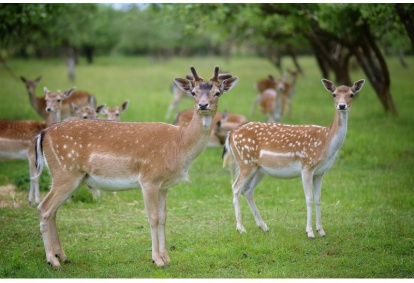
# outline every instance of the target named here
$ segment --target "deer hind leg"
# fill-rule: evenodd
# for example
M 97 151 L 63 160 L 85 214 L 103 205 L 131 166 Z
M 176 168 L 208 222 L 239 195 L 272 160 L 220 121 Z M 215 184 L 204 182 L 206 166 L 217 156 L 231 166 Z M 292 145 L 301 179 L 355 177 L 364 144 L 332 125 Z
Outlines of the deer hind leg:
M 148 219 L 150 225 L 152 245 L 152 257 L 153 261 L 157 266 L 162 267 L 166 265 L 160 253 L 159 237 L 159 226 L 160 228 L 159 208 L 161 205 L 159 199 L 159 195 L 160 187 L 149 184 L 145 185 L 142 185 L 142 192 Z M 162 236 L 164 240 L 165 239 L 165 235 Z
M 69 262 L 63 250 L 62 250 L 57 228 L 56 223 L 56 217 L 57 211 L 63 202 L 68 199 L 77 188 L 78 188 L 83 176 L 75 176 L 66 172 L 63 174 L 59 174 L 64 178 L 58 178 L 54 175 L 53 178 L 51 189 L 42 202 L 38 205 L 38 214 L 40 222 L 40 229 L 43 238 L 45 249 L 47 262 L 55 268 L 59 269 L 60 267 L 59 259 L 65 263 Z
M 313 172 L 310 172 L 306 170 L 302 170 L 302 182 L 305 195 L 306 202 L 307 208 L 307 221 L 306 232 L 309 238 L 314 239 L 314 235 L 312 227 L 312 207 L 313 199 L 312 192 L 313 176 Z
M 251 180 L 254 175 L 254 172 L 242 172 L 242 170 L 239 170 L 235 181 L 232 186 L 233 194 L 233 203 L 235 211 L 236 219 L 236 229 L 241 233 L 247 232 L 245 231 L 247 230 L 243 227 L 242 220 L 242 216 L 240 202 L 240 197 L 241 193 L 245 191 L 248 184 Z
M 321 219 L 320 201 L 321 195 L 321 186 L 322 182 L 323 174 L 319 175 L 315 175 L 313 178 L 314 198 L 315 205 L 316 219 L 316 227 L 317 231 L 322 237 L 326 235 L 324 230 L 322 226 Z
M 250 181 L 246 187 L 246 189 L 244 193 L 252 213 L 257 224 L 259 228 L 266 232 L 268 231 L 268 228 L 266 224 L 263 220 L 255 203 L 253 195 L 255 189 L 258 184 L 262 179 L 264 175 L 261 171 L 257 170 L 257 171 L 251 179 Z

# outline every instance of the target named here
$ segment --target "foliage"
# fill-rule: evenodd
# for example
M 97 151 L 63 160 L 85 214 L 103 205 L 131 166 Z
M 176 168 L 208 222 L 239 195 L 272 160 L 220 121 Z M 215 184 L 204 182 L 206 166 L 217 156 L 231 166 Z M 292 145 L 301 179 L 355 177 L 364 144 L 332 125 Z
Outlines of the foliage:
M 152 264 L 150 233 L 141 192 L 137 190 L 103 194 L 100 200 L 92 202 L 85 186 L 75 193 L 74 200 L 64 203 L 58 212 L 57 223 L 63 248 L 72 262 L 63 266 L 63 270 L 55 271 L 46 263 L 36 208 L 27 204 L 27 191 L 17 190 L 14 196 L 0 195 L 0 204 L 11 204 L 0 208 L 0 278 L 412 278 L 414 262 L 414 235 L 413 191 L 414 145 L 412 84 L 413 70 L 401 68 L 396 58 L 390 58 L 388 62 L 393 83 L 391 87 L 401 115 L 389 117 L 384 114 L 371 86 L 367 83 L 353 104 L 349 115 L 348 132 L 338 160 L 324 178 L 322 193 L 322 219 L 328 236 L 310 241 L 305 235 L 306 205 L 300 179 L 284 180 L 264 178 L 256 190 L 255 200 L 271 231 L 265 233 L 258 229 L 245 200 L 241 199 L 244 225 L 249 233 L 239 234 L 236 230 L 228 168 L 222 168 L 221 148 L 208 148 L 193 162 L 189 172 L 191 183 L 183 182 L 169 190 L 167 205 L 168 217 L 166 226 L 167 242 L 172 262 L 167 268 L 161 269 Z M 209 77 L 215 64 L 241 78 L 235 88 L 220 98 L 219 110 L 248 115 L 254 96 L 253 84 L 275 70 L 266 59 L 246 57 L 225 60 L 221 57 L 170 58 L 171 60 L 154 62 L 148 58 L 122 57 L 97 57 L 93 65 L 87 65 L 82 59 L 77 68 L 77 88 L 95 93 L 98 103 L 118 104 L 126 99 L 130 99 L 130 105 L 122 118 L 126 121 L 164 121 L 164 116 L 172 97 L 169 86 L 174 77 L 182 77 L 189 72 L 189 66 L 194 65 L 203 77 Z M 299 57 L 300 63 L 306 71 L 306 76 L 299 76 L 293 104 L 293 115 L 282 120 L 287 123 L 328 125 L 332 122 L 334 109 L 331 96 L 320 83 L 321 76 L 313 57 Z M 4 69 L 0 69 L 0 111 L 2 118 L 25 119 L 40 119 L 31 108 L 23 83 L 12 79 Z M 30 77 L 43 74 L 42 83 L 52 89 L 65 89 L 73 85 L 67 80 L 65 65 L 58 59 L 36 60 L 10 59 L 9 63 L 15 72 Z M 14 182 L 10 176 L 24 176 L 22 172 L 28 173 L 27 161 L 1 161 L 0 166 L 0 186 Z M 351 73 L 352 81 L 365 78 L 360 69 Z M 182 102 L 180 109 L 194 107 L 190 98 Z M 265 120 L 257 110 L 251 120 Z M 410 57 L 407 62 L 414 65 L 414 59 Z

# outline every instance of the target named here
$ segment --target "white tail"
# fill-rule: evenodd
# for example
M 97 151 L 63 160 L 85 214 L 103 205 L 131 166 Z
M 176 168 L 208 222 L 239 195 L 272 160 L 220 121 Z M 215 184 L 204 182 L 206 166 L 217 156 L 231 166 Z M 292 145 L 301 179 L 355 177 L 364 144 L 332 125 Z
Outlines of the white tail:
M 72 116 L 75 114 L 72 109 L 71 103 L 75 103 L 79 107 L 90 105 L 90 106 L 95 107 L 96 103 L 96 98 L 92 95 L 84 91 L 76 91 L 70 98 L 64 101 L 61 112 L 62 119 Z M 41 76 L 33 80 L 28 80 L 21 75 L 21 79 L 24 83 L 28 92 L 29 96 L 30 102 L 33 108 L 39 115 L 45 119 L 49 117 L 48 113 L 46 110 L 46 105 L 45 96 L 37 97 L 35 92 L 37 84 L 41 80 Z
M 181 127 L 159 122 L 140 123 L 136 122 L 118 122 L 102 120 L 74 120 L 52 125 L 38 135 L 36 144 L 39 169 L 42 169 L 42 155 L 50 171 L 52 179 L 52 185 L 50 191 L 38 207 L 41 231 L 44 243 L 47 261 L 55 268 L 60 268 L 59 260 L 66 262 L 67 258 L 61 247 L 56 225 L 56 213 L 62 203 L 83 183 L 93 188 L 115 191 L 141 188 L 151 231 L 152 247 L 152 258 L 157 266 L 163 266 L 170 261 L 165 240 L 166 200 L 168 189 L 182 181 L 194 159 L 206 148 L 211 131 L 213 118 L 217 110 L 219 97 L 233 87 L 239 79 L 230 75 L 219 76 L 219 67 L 216 66 L 213 77 L 208 81 L 204 81 L 197 73 L 194 67 L 190 68 L 193 75 L 183 79 L 175 79 L 176 85 L 194 97 L 194 113 L 190 124 Z
M 306 230 L 308 237 L 314 238 L 311 219 L 312 215 L 312 203 L 314 199 L 316 210 L 316 228 L 320 235 L 324 236 L 325 232 L 322 226 L 320 207 L 321 185 L 324 173 L 331 167 L 339 150 L 343 143 L 347 132 L 347 126 L 348 112 L 351 106 L 353 96 L 364 86 L 364 80 L 359 80 L 351 87 L 344 86 L 336 87 L 330 81 L 323 79 L 322 82 L 325 87 L 334 96 L 335 114 L 333 125 L 326 127 L 311 125 L 291 125 L 276 123 L 267 123 L 253 122 L 246 124 L 235 130 L 230 132 L 223 155 L 223 166 L 232 155 L 237 165 L 237 177 L 232 186 L 233 192 L 233 200 L 236 216 L 237 228 L 241 233 L 246 231 L 242 224 L 241 210 L 239 200 L 240 194 L 244 193 L 254 217 L 257 225 L 265 231 L 269 229 L 261 217 L 253 198 L 254 189 L 266 174 L 276 178 L 288 178 L 301 177 L 307 205 L 307 223 Z
M 0 120 L 0 160 L 28 160 L 30 176 L 30 187 L 28 200 L 29 204 L 40 203 L 39 180 L 40 174 L 37 173 L 36 167 L 35 138 L 37 134 L 51 124 L 60 122 L 59 113 L 61 109 L 62 101 L 64 98 L 59 96 L 60 102 L 57 102 L 57 96 L 52 100 L 52 94 L 49 98 L 49 102 L 54 105 L 53 112 L 52 109 L 47 120 L 48 121 L 38 121 L 22 120 L 18 121 L 12 120 Z M 66 97 L 70 96 L 73 90 L 66 96 Z

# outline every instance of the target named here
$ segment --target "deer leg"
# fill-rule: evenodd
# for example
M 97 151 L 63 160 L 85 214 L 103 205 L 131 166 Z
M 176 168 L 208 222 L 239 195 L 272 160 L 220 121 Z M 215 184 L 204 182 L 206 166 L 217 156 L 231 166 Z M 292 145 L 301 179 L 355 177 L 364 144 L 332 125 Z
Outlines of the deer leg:
M 41 231 L 44 243 L 46 255 L 46 260 L 55 268 L 60 268 L 60 264 L 58 258 L 64 262 L 68 262 L 67 258 L 63 250 L 62 250 L 56 225 L 56 217 L 57 211 L 63 202 L 68 199 L 71 195 L 78 187 L 83 177 L 78 176 L 78 177 L 66 173 L 59 175 L 64 177 L 60 179 L 53 175 L 53 181 L 51 189 L 42 202 L 38 205 L 38 214 L 40 222 L 40 231 Z
M 143 196 L 148 219 L 150 225 L 152 244 L 152 257 L 153 261 L 156 265 L 161 267 L 165 265 L 165 264 L 160 254 L 159 249 L 159 237 L 158 233 L 159 227 L 159 212 L 158 208 L 159 204 L 159 186 L 149 185 L 143 185 L 142 188 Z
M 324 230 L 322 226 L 321 219 L 320 201 L 321 195 L 321 186 L 322 182 L 323 174 L 319 175 L 315 175 L 313 178 L 314 197 L 316 216 L 316 228 L 321 237 L 326 235 Z
M 160 191 L 159 198 L 158 206 L 159 220 L 158 228 L 159 248 L 160 254 L 164 262 L 164 263 L 168 264 L 170 261 L 170 259 L 168 255 L 168 251 L 166 245 L 165 227 L 167 215 L 166 203 L 166 199 L 168 190 L 164 189 Z
M 302 182 L 305 195 L 306 202 L 307 208 L 307 221 L 306 232 L 309 238 L 314 239 L 314 235 L 312 227 L 312 201 L 313 203 L 312 194 L 312 187 L 313 173 L 305 170 L 302 170 Z
M 29 202 L 29 204 L 39 203 L 40 203 L 39 181 L 40 177 L 40 176 L 38 177 L 30 180 Z M 33 149 L 29 149 L 28 153 L 29 169 L 31 179 L 32 177 L 37 175 L 37 169 L 35 163 L 36 156 L 35 153 L 34 149 L 34 145 L 33 144 Z M 33 202 L 33 197 L 34 199 L 34 203 Z
M 267 232 L 268 228 L 266 224 L 263 220 L 255 203 L 253 195 L 255 189 L 257 185 L 262 179 L 264 175 L 263 173 L 258 170 L 248 184 L 246 189 L 244 193 L 247 200 L 252 213 L 255 219 L 256 223 L 263 231 Z

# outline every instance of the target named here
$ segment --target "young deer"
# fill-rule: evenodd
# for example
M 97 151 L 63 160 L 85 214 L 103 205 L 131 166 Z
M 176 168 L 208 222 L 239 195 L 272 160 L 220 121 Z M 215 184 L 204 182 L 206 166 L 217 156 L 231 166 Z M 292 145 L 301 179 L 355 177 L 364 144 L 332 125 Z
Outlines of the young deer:
M 283 93 L 285 86 L 284 78 L 279 78 L 275 79 L 271 74 L 268 79 L 264 79 L 257 82 L 254 87 L 258 95 L 256 99 L 254 100 L 250 114 L 252 116 L 253 116 L 258 103 L 260 103 L 262 99 L 263 92 L 268 89 L 273 89 L 277 92 L 279 93 Z
M 35 137 L 48 126 L 54 123 L 60 122 L 57 117 L 61 116 L 54 113 L 60 111 L 62 100 L 69 96 L 74 92 L 74 87 L 63 94 L 65 96 L 59 97 L 60 101 L 50 112 L 47 121 L 15 120 L 0 120 L 0 160 L 28 160 L 29 166 L 30 177 L 29 204 L 40 203 L 39 182 L 39 176 L 35 177 L 37 174 L 36 166 L 35 141 Z M 52 103 L 51 97 L 48 103 Z
M 64 262 L 68 261 L 60 243 L 56 225 L 56 214 L 61 204 L 83 183 L 90 187 L 114 191 L 141 188 L 151 232 L 152 246 L 152 258 L 157 266 L 163 266 L 170 262 L 167 249 L 165 236 L 166 210 L 166 197 L 169 188 L 181 182 L 193 161 L 206 148 L 212 127 L 212 120 L 217 110 L 219 97 L 233 87 L 239 79 L 228 74 L 219 76 L 219 67 L 215 66 L 213 78 L 205 82 L 197 73 L 195 68 L 191 66 L 192 75 L 187 75 L 186 79 L 176 78 L 175 82 L 180 88 L 193 96 L 194 102 L 194 113 L 191 122 L 185 126 L 179 126 L 158 122 L 118 122 L 103 120 L 74 120 L 52 125 L 38 135 L 36 141 L 37 162 L 38 172 L 42 171 L 44 158 L 51 174 L 52 182 L 50 191 L 38 207 L 38 212 L 47 261 L 55 268 L 60 268 L 59 259 Z
M 99 106 L 95 108 L 88 106 L 79 107 L 74 103 L 72 103 L 72 108 L 75 113 L 75 116 L 67 119 L 97 119 L 98 117 L 97 115 L 105 108 L 105 104 Z
M 272 88 L 270 88 L 263 91 L 260 102 L 260 106 L 262 114 L 266 117 L 267 117 L 267 122 L 279 122 L 281 121 L 282 113 L 282 93 L 280 90 L 279 92 Z
M 107 117 L 107 120 L 120 121 L 120 117 L 121 113 L 127 109 L 129 105 L 129 101 L 127 100 L 124 102 L 123 102 L 121 106 L 107 107 L 102 108 L 99 112 Z
M 246 231 L 242 224 L 241 210 L 239 200 L 240 194 L 244 193 L 257 225 L 265 231 L 269 229 L 262 219 L 253 198 L 254 189 L 266 174 L 276 178 L 288 178 L 301 177 L 307 205 L 307 222 L 306 231 L 309 238 L 314 238 L 312 226 L 312 202 L 314 198 L 316 213 L 316 228 L 320 235 L 324 236 L 325 232 L 322 226 L 320 208 L 321 186 L 323 175 L 332 165 L 345 138 L 347 129 L 348 112 L 351 106 L 353 96 L 363 87 L 365 80 L 360 80 L 355 82 L 352 87 L 345 86 L 335 87 L 331 81 L 322 78 L 323 86 L 334 95 L 335 117 L 332 125 L 327 127 L 311 125 L 291 125 L 275 123 L 269 123 L 251 122 L 231 132 L 228 136 L 223 154 L 223 167 L 229 157 L 234 158 L 238 168 L 236 180 L 232 186 L 237 226 L 237 230 L 241 232 Z
M 74 115 L 72 111 L 71 103 L 74 103 L 80 107 L 89 105 L 95 108 L 96 102 L 96 98 L 88 93 L 83 91 L 75 91 L 69 99 L 65 100 L 62 106 L 61 115 L 64 119 Z M 45 119 L 47 119 L 49 115 L 46 109 L 46 105 L 45 96 L 39 97 L 36 96 L 35 91 L 37 84 L 41 80 L 41 76 L 33 80 L 28 80 L 21 75 L 21 80 L 25 83 L 29 96 L 31 105 L 38 114 Z

